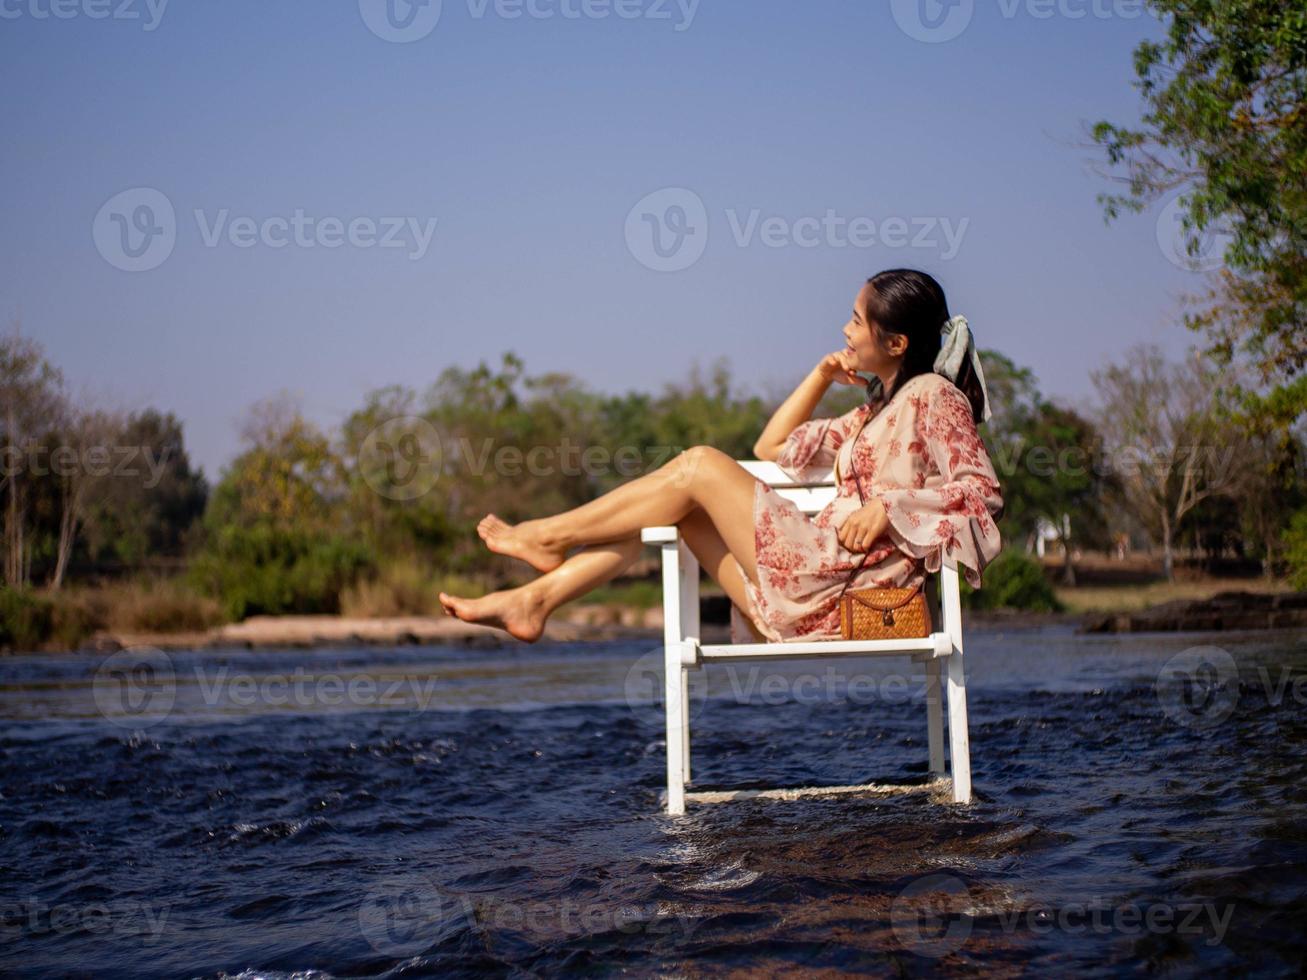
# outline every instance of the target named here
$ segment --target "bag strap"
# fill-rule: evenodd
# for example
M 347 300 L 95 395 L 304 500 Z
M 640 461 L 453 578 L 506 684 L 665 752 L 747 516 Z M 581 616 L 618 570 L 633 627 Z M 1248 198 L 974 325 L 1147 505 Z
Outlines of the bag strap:
M 867 423 L 869 417 L 864 417 L 862 423 L 850 442 L 849 454 L 850 458 L 850 466 L 858 492 L 861 506 L 865 506 L 865 500 L 853 455 L 856 443 Z M 852 570 L 841 591 L 838 601 L 842 601 L 844 595 L 856 574 L 862 569 L 870 552 L 863 552 L 861 562 Z
M 856 442 L 870 418 L 865 416 L 863 421 L 851 442 L 849 453 L 850 459 L 850 466 L 858 492 L 861 506 L 865 506 L 865 499 L 853 455 Z M 910 601 L 921 591 L 921 587 L 909 591 L 907 597 L 900 602 L 886 607 L 877 606 L 870 602 L 855 595 L 851 597 L 863 605 L 878 611 L 885 611 L 896 609 Z M 865 564 L 870 552 L 863 552 L 862 558 L 858 564 L 850 573 L 843 586 L 838 601 L 842 600 L 852 581 Z

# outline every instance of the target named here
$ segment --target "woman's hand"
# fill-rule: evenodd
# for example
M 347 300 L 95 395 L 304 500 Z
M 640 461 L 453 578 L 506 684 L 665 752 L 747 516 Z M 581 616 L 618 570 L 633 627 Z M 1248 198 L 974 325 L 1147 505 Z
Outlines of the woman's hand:
M 869 551 L 872 545 L 888 528 L 889 522 L 882 503 L 879 499 L 874 497 L 867 504 L 850 514 L 837 531 L 838 540 L 847 550 L 858 553 Z
M 867 386 L 868 380 L 856 374 L 856 364 L 852 355 L 845 349 L 826 355 L 818 366 L 818 371 L 829 381 L 836 381 L 842 384 Z

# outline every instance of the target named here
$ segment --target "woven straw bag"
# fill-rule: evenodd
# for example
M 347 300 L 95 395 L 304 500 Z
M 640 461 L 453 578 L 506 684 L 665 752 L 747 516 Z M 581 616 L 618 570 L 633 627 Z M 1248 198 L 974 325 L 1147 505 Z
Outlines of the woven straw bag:
M 865 563 L 869 552 L 864 552 L 862 559 L 849 575 L 839 597 L 841 635 L 844 640 L 863 640 L 921 638 L 930 635 L 932 628 L 931 618 L 923 588 L 870 588 L 849 590 L 849 585 Z M 865 506 L 865 499 L 855 465 L 853 472 L 861 503 Z M 862 432 L 861 426 L 854 441 Z

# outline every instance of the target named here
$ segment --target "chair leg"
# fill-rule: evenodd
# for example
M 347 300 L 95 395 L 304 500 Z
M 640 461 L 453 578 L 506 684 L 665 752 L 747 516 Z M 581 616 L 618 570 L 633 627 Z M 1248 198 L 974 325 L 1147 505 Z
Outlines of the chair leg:
M 928 742 L 929 772 L 932 777 L 941 777 L 945 775 L 944 732 L 944 724 L 941 697 L 941 667 L 939 658 L 931 658 L 926 663 L 926 695 Z
M 667 774 L 667 814 L 680 815 L 685 812 L 684 787 L 686 776 L 685 726 L 688 713 L 685 701 L 684 667 L 679 644 L 667 643 L 665 649 L 665 691 Z
M 952 770 L 952 798 L 954 803 L 969 803 L 971 798 L 971 777 L 964 666 L 962 653 L 956 651 L 948 657 L 946 676 L 951 766 Z
M 691 768 L 691 750 L 689 724 L 690 708 L 688 678 L 689 670 L 682 664 L 680 671 L 681 700 L 682 708 L 681 716 L 683 761 L 683 778 L 686 784 L 692 781 Z

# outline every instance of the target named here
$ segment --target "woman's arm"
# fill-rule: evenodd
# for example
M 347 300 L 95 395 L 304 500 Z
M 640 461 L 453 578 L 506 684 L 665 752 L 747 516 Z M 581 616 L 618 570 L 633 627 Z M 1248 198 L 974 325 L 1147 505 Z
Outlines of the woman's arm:
M 810 417 L 832 382 L 838 379 L 846 384 L 867 384 L 866 380 L 855 373 L 846 352 L 840 351 L 828 355 L 818 364 L 780 406 L 769 421 L 753 447 L 757 460 L 775 461 L 782 447 L 792 432 Z

